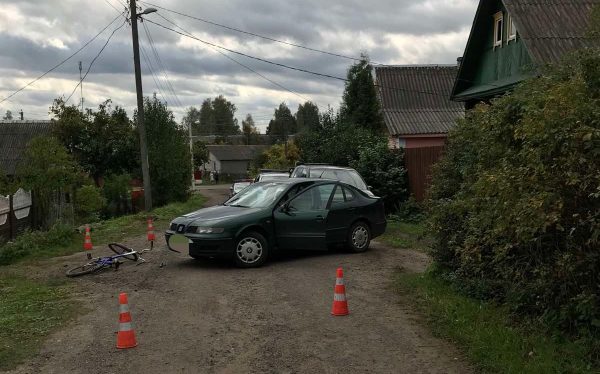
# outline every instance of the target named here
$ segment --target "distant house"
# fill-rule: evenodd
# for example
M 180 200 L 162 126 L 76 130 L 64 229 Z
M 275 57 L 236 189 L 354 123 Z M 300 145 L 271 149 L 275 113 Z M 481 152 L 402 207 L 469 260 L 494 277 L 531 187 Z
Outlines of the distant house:
M 555 1 L 541 0 L 480 0 L 479 4 L 451 96 L 453 100 L 465 103 L 465 107 L 469 109 L 479 102 L 485 102 L 508 91 L 520 82 L 539 73 L 539 67 L 559 61 L 565 53 L 591 45 L 591 39 L 585 37 L 593 5 L 600 5 L 600 0 L 559 0 Z
M 50 135 L 51 129 L 51 120 L 2 120 L 0 123 L 0 171 L 9 176 L 15 175 L 18 163 L 20 162 L 29 141 L 36 137 L 41 136 Z
M 220 175 L 235 178 L 242 178 L 246 176 L 253 160 L 261 153 L 269 147 L 265 145 L 207 145 L 209 156 L 209 161 L 205 165 L 205 170 L 210 171 L 218 171 Z
M 431 165 L 439 159 L 449 131 L 464 114 L 464 108 L 462 104 L 450 100 L 450 94 L 459 68 L 455 65 L 411 65 L 407 66 L 375 66 L 375 78 L 384 118 L 388 132 L 389 147 L 393 149 L 404 149 L 410 191 L 418 201 L 423 198 L 428 182 Z

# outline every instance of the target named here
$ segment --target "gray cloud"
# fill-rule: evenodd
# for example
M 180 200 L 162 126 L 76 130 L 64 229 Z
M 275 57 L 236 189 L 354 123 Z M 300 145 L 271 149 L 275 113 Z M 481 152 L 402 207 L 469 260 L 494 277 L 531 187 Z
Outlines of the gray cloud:
M 373 61 L 384 63 L 452 63 L 462 53 L 477 4 L 477 0 L 379 0 L 367 2 L 357 0 L 285 2 L 270 0 L 211 2 L 203 0 L 149 0 L 159 5 L 256 33 L 346 55 L 357 56 L 362 52 L 368 53 Z M 4 18 L 0 17 L 0 97 L 4 97 L 66 57 L 88 40 L 116 16 L 117 12 L 103 1 L 89 0 L 2 0 Z M 236 104 L 239 121 L 248 113 L 255 114 L 260 123 L 265 123 L 280 102 L 286 101 L 294 110 L 303 99 L 274 85 L 198 42 L 189 40 L 146 22 L 171 82 L 182 105 L 175 105 L 148 43 L 143 26 L 139 28 L 141 41 L 152 63 L 165 97 L 179 120 L 190 105 L 198 105 L 206 98 L 222 94 Z M 352 61 L 279 44 L 210 25 L 161 10 L 160 13 L 201 38 L 236 50 L 280 63 L 336 76 L 344 77 Z M 87 105 L 95 106 L 107 97 L 132 112 L 135 105 L 135 96 L 130 28 L 126 26 L 117 32 L 92 69 L 83 86 Z M 91 45 L 49 76 L 1 105 L 0 111 L 24 109 L 28 113 L 44 114 L 54 98 L 71 93 L 79 78 L 77 62 L 82 60 L 85 70 L 112 30 L 123 21 L 119 20 Z M 285 69 L 225 52 L 230 56 L 289 89 L 323 106 L 340 104 L 343 82 Z M 146 95 L 159 90 L 142 56 L 143 83 Z M 156 15 L 148 15 L 149 19 L 173 27 Z M 106 0 L 119 9 L 124 8 L 117 0 Z M 78 90 L 73 97 L 74 102 L 80 99 Z M 1 26 L 12 20 L 10 27 Z

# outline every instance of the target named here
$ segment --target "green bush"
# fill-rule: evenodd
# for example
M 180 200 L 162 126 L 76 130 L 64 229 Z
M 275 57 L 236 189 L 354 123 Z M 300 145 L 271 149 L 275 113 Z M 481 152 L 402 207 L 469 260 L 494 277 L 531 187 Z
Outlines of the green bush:
M 93 221 L 98 220 L 100 212 L 103 208 L 106 202 L 106 201 L 100 189 L 92 185 L 84 185 L 76 190 L 75 195 L 75 208 L 77 216 L 82 220 Z
M 473 296 L 495 299 L 506 304 L 520 315 L 529 315 L 574 334 L 600 336 L 600 161 L 600 88 L 596 83 L 600 77 L 600 52 L 587 51 L 567 59 L 561 66 L 550 69 L 541 76 L 521 84 L 513 93 L 493 101 L 490 105 L 479 105 L 451 132 L 445 157 L 436 165 L 430 193 L 429 210 L 431 229 L 435 236 L 433 252 L 436 261 L 446 269 L 446 276 Z
M 62 224 L 56 224 L 47 231 L 29 231 L 22 234 L 13 241 L 6 244 L 0 247 L 0 265 L 7 265 L 12 263 L 19 259 L 38 251 L 46 250 L 49 247 L 54 247 L 60 245 L 70 244 L 72 240 L 74 231 L 72 227 Z
M 386 210 L 390 212 L 395 212 L 399 207 L 401 202 L 406 200 L 408 196 L 406 173 L 403 160 L 403 155 L 401 151 L 393 150 L 389 150 L 386 139 L 383 139 L 371 146 L 360 147 L 358 151 L 358 159 L 350 162 L 350 166 L 356 169 L 366 181 L 367 185 L 371 186 L 374 194 L 383 198 L 385 203 Z
M 105 178 L 104 185 L 102 189 L 102 194 L 106 200 L 105 215 L 108 216 L 116 216 L 128 213 L 130 212 L 129 206 L 130 192 L 130 186 L 131 176 L 128 174 L 121 174 L 119 175 L 110 175 Z

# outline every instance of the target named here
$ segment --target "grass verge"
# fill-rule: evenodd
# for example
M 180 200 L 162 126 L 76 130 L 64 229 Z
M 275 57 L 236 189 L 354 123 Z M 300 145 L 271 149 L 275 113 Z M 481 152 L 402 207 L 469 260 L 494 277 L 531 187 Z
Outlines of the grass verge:
M 50 333 L 75 315 L 75 306 L 69 299 L 68 287 L 57 282 L 41 283 L 22 277 L 2 275 L 0 279 L 0 371 L 13 368 L 20 363 L 37 352 L 45 337 Z
M 8 265 L 21 260 L 32 260 L 72 254 L 81 250 L 83 242 L 83 234 L 76 233 L 71 227 L 64 225 L 58 225 L 46 232 L 37 231 L 26 233 L 20 236 L 13 242 L 0 246 L 0 265 Z M 137 214 L 128 215 L 102 221 L 93 226 L 92 239 L 95 246 L 122 240 L 123 238 L 137 234 L 142 235 L 146 232 L 146 225 L 147 213 L 142 212 Z M 179 215 L 201 208 L 206 200 L 202 195 L 193 195 L 185 202 L 179 202 L 166 205 L 153 210 L 152 214 L 155 218 L 155 230 L 165 229 L 170 220 Z
M 431 271 L 424 274 L 414 274 L 398 273 L 394 282 L 398 291 L 414 299 L 416 307 L 428 318 L 434 334 L 448 339 L 456 343 L 463 350 L 474 365 L 483 372 L 494 373 L 588 373 L 595 372 L 593 366 L 587 359 L 587 352 L 584 342 L 575 342 L 556 336 L 550 336 L 546 333 L 531 326 L 515 326 L 514 322 L 509 320 L 508 310 L 498 306 L 466 297 L 459 294 L 446 282 L 438 278 Z
M 429 243 L 426 233 L 426 229 L 422 223 L 407 222 L 390 220 L 388 223 L 385 234 L 377 238 L 378 241 L 394 247 L 405 249 L 409 248 L 412 249 L 424 250 L 428 247 Z

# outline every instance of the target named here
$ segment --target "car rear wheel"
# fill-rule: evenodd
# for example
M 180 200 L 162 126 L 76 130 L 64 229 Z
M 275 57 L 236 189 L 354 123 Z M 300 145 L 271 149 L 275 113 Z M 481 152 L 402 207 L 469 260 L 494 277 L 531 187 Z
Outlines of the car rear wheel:
M 268 256 L 268 245 L 266 239 L 259 233 L 251 231 L 241 234 L 236 242 L 234 253 L 234 259 L 237 266 L 244 268 L 259 267 L 265 262 Z
M 351 227 L 347 241 L 347 245 L 349 249 L 353 252 L 357 253 L 364 252 L 369 248 L 371 237 L 370 229 L 366 222 L 362 221 L 357 222 Z

